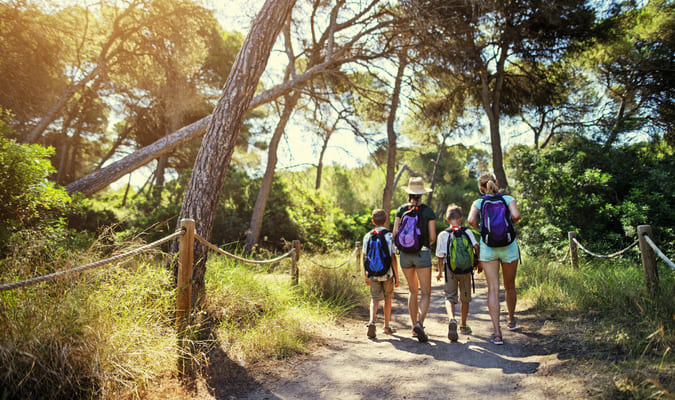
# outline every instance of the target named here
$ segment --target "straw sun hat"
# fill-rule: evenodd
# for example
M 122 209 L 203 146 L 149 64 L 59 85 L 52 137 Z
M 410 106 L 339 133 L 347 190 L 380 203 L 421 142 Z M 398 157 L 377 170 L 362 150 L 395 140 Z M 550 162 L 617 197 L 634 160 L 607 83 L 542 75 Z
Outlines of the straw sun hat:
M 434 190 L 424 187 L 424 183 L 422 177 L 414 177 L 409 179 L 408 186 L 404 186 L 403 189 L 405 191 L 409 194 L 419 195 L 429 193 Z

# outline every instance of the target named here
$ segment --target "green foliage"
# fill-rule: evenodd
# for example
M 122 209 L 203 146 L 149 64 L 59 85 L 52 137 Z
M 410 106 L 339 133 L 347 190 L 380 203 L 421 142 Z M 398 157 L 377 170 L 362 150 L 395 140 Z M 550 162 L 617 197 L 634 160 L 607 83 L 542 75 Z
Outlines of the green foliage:
M 19 145 L 15 140 L 6 138 L 0 132 L 0 225 L 0 242 L 5 242 L 11 234 L 21 229 L 32 228 L 36 229 L 53 227 L 62 223 L 59 219 L 59 215 L 66 209 L 71 200 L 63 188 L 57 186 L 47 180 L 48 176 L 55 171 L 47 158 L 53 153 L 53 149 L 35 145 Z M 0 131 L 8 132 L 4 122 L 0 121 Z
M 539 151 L 523 146 L 513 149 L 510 156 L 510 165 L 514 169 L 519 207 L 524 217 L 519 224 L 521 237 L 531 255 L 563 247 L 566 242 L 567 232 L 574 231 L 587 248 L 600 253 L 620 250 L 636 240 L 636 225 L 651 224 L 658 245 L 668 254 L 672 254 L 675 244 L 675 199 L 674 195 L 675 161 L 672 147 L 662 142 L 638 144 L 609 149 L 588 139 L 578 137 L 566 141 L 547 151 Z

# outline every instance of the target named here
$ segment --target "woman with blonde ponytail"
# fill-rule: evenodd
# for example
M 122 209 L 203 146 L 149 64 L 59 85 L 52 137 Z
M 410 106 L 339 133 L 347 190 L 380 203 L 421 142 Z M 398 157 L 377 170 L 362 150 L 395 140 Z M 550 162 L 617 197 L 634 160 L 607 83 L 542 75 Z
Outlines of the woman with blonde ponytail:
M 481 232 L 479 260 L 485 273 L 488 289 L 488 307 L 493 326 L 493 333 L 490 342 L 500 345 L 504 343 L 500 326 L 499 281 L 499 273 L 501 268 L 508 314 L 508 330 L 517 330 L 517 319 L 515 312 L 517 298 L 515 286 L 515 280 L 520 253 L 513 224 L 519 220 L 521 216 L 516 204 L 516 200 L 512 196 L 499 194 L 497 181 L 491 173 L 484 173 L 479 177 L 478 186 L 482 197 L 474 201 L 467 222 L 474 228 Z M 494 215 L 500 216 L 499 220 L 504 223 L 498 229 L 490 229 L 491 220 L 496 219 Z M 497 234 L 493 231 L 499 231 L 504 233 Z

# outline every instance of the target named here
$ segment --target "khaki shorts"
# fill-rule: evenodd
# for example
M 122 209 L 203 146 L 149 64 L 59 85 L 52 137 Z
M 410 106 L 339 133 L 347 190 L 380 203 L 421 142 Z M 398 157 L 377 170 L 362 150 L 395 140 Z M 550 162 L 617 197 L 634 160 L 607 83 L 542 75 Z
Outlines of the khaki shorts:
M 395 277 L 391 277 L 391 278 L 385 281 L 378 281 L 370 279 L 370 292 L 372 300 L 377 300 L 388 299 L 393 298 L 394 288 L 394 283 Z
M 471 273 L 461 274 L 454 274 L 446 269 L 447 279 L 444 288 L 446 300 L 453 304 L 458 304 L 458 292 L 459 294 L 459 300 L 463 303 L 471 303 Z

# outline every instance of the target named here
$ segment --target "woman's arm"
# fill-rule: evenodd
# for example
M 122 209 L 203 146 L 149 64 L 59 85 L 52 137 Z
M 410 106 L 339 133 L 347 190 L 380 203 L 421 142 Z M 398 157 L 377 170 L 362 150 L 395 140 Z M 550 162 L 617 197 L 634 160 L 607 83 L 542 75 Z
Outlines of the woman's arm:
M 397 216 L 396 218 L 395 216 L 395 220 L 393 229 L 392 234 L 395 236 L 400 226 L 401 220 L 401 218 Z
M 479 211 L 476 207 L 472 205 L 471 208 L 470 213 L 468 217 L 467 222 L 470 226 L 477 230 L 479 230 Z
M 428 222 L 429 242 L 430 247 L 436 240 L 436 225 L 435 220 L 429 220 Z
M 509 203 L 508 207 L 511 214 L 511 219 L 513 223 L 515 223 L 519 221 L 521 217 L 521 215 L 518 209 L 516 204 L 516 200 L 514 199 Z

